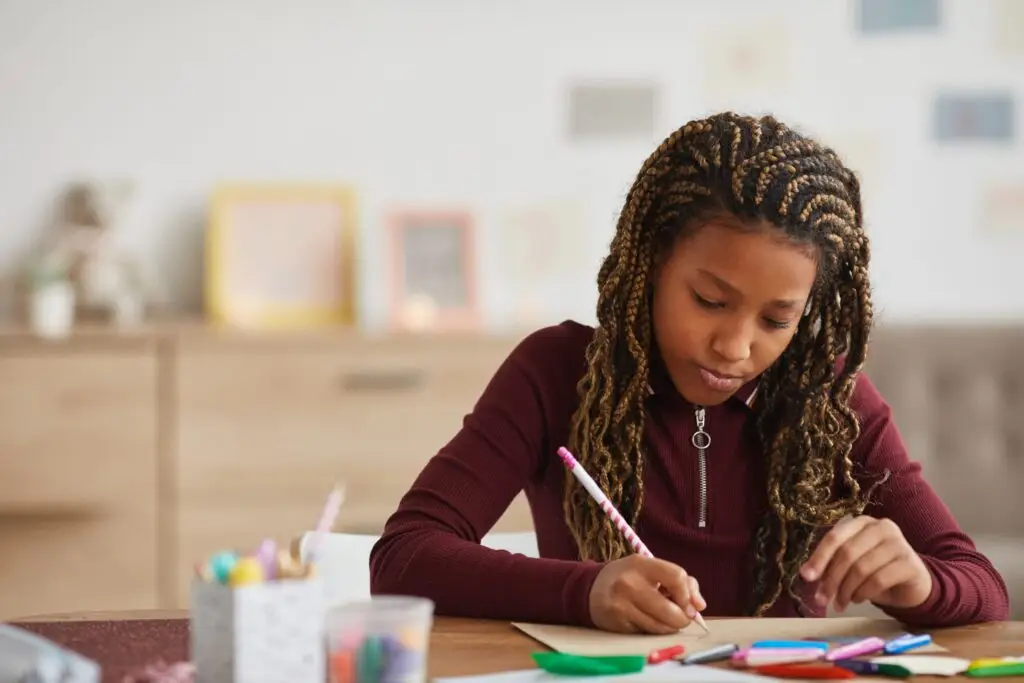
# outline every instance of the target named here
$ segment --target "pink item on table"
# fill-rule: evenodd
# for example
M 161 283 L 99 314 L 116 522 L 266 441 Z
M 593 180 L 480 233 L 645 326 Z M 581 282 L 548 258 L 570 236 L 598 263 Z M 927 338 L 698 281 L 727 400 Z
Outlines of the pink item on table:
M 823 657 L 828 661 L 836 661 L 853 658 L 858 656 L 877 653 L 883 651 L 887 641 L 877 637 L 870 637 L 849 644 L 838 647 L 827 652 Z
M 742 666 L 754 667 L 775 664 L 798 663 L 816 661 L 822 659 L 823 651 L 819 648 L 751 648 L 745 651 L 742 658 L 733 658 L 733 663 Z

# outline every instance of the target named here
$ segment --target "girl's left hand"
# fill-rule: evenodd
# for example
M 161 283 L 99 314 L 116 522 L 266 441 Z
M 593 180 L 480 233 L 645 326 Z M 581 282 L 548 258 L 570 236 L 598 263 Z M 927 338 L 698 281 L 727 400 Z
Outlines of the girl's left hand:
M 849 604 L 870 601 L 876 604 L 898 608 L 912 608 L 924 603 L 932 590 L 932 577 L 925 564 L 909 544 L 896 524 L 888 519 L 878 519 L 864 515 L 841 522 L 827 533 L 801 570 L 802 579 L 809 582 L 818 581 L 818 587 L 814 599 L 822 608 L 832 602 L 841 613 Z

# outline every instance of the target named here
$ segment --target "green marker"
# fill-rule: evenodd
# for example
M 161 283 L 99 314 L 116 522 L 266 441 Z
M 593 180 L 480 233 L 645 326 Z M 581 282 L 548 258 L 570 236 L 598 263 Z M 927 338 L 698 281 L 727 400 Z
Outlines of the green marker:
M 583 676 L 614 675 L 641 672 L 646 664 L 646 656 L 591 657 L 554 652 L 539 652 L 532 655 L 539 668 L 549 673 L 570 676 Z

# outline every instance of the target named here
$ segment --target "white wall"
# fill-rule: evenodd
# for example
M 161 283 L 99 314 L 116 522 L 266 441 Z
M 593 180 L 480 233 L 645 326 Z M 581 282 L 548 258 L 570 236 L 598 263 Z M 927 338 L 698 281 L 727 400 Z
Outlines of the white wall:
M 1018 284 L 1024 232 L 996 237 L 984 233 L 982 197 L 988 182 L 1011 177 L 1024 184 L 1024 147 L 936 146 L 929 139 L 931 96 L 936 88 L 1008 88 L 1024 99 L 1024 57 L 1001 57 L 992 50 L 993 0 L 945 0 L 944 25 L 938 32 L 869 38 L 855 35 L 852 4 L 846 0 L 515 0 L 295 0 L 287 4 L 277 0 L 0 0 L 0 254 L 9 266 L 46 223 L 53 199 L 65 182 L 82 175 L 133 177 L 141 193 L 122 236 L 166 277 L 176 302 L 198 306 L 200 234 L 208 191 L 219 180 L 341 180 L 358 184 L 364 227 L 362 314 L 371 327 L 386 316 L 380 214 L 395 203 L 422 202 L 477 210 L 481 233 L 482 292 L 491 324 L 506 319 L 513 302 L 502 282 L 495 210 L 510 203 L 568 195 L 582 198 L 588 211 L 587 239 L 580 246 L 585 267 L 558 282 L 549 315 L 592 319 L 595 268 L 610 239 L 617 211 L 639 165 L 662 137 L 689 119 L 728 106 L 753 112 L 768 111 L 829 141 L 864 164 L 866 212 L 873 240 L 875 295 L 884 317 L 994 318 L 1024 316 L 1024 288 Z M 569 78 L 648 77 L 663 83 L 663 109 L 656 140 L 572 147 L 563 139 L 563 87 Z M 710 99 L 702 78 L 708 53 L 703 41 L 745 33 L 776 36 L 786 69 L 781 83 L 737 97 Z M 1024 106 L 1018 98 L 1017 131 L 1024 131 Z

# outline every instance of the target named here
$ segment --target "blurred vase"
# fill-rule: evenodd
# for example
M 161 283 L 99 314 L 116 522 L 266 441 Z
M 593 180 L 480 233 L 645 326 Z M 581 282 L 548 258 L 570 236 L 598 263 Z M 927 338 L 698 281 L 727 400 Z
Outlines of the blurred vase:
M 47 338 L 65 338 L 71 333 L 74 324 L 75 312 L 75 292 L 71 283 L 66 281 L 54 281 L 40 286 L 32 292 L 30 300 L 29 320 L 32 329 L 37 335 Z

